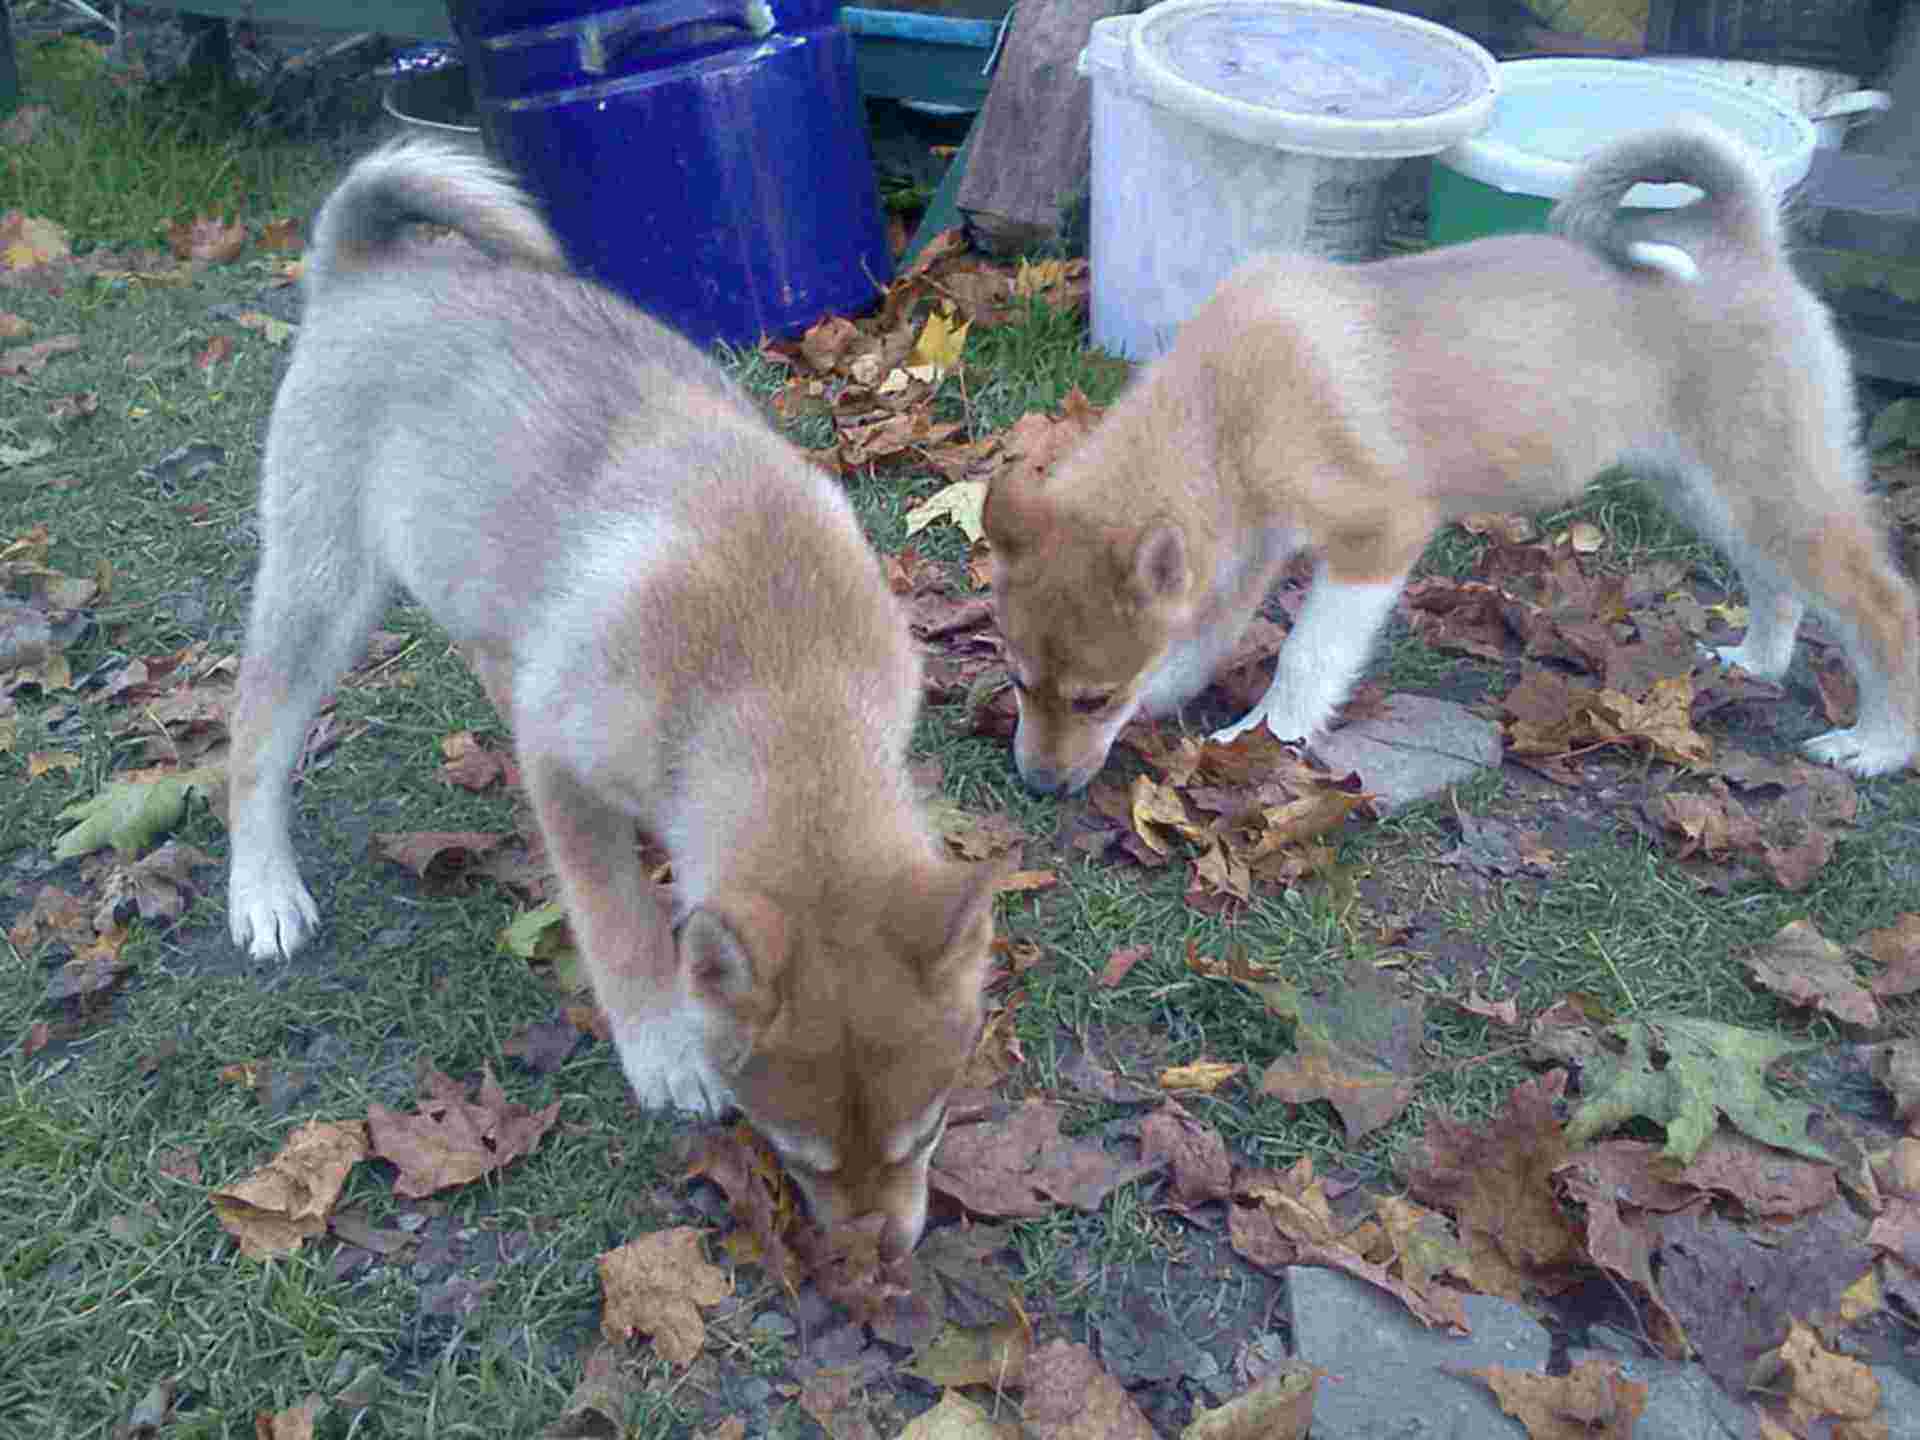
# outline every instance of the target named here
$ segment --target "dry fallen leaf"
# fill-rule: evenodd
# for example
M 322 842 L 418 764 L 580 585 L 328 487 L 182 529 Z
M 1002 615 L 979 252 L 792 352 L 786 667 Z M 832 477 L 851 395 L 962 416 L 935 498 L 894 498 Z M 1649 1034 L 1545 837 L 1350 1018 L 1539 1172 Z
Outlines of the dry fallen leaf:
M 261 249 L 271 252 L 298 253 L 303 245 L 300 222 L 296 219 L 287 218 L 266 223 L 262 227 L 259 243 Z
M 1882 1396 L 1881 1383 L 1865 1363 L 1824 1349 L 1814 1331 L 1799 1319 L 1793 1319 L 1786 1339 L 1774 1353 L 1757 1361 L 1752 1382 L 1755 1388 L 1786 1392 L 1786 1406 L 1800 1434 L 1810 1434 L 1816 1421 L 1866 1422 L 1880 1410 Z
M 214 1191 L 209 1197 L 221 1225 L 238 1240 L 242 1253 L 255 1260 L 293 1254 L 306 1239 L 324 1232 L 329 1215 L 354 1164 L 368 1157 L 367 1128 L 359 1122 L 312 1121 L 297 1129 L 270 1163 L 234 1185 Z
M 0 270 L 28 270 L 65 258 L 70 254 L 67 231 L 47 219 L 27 215 L 16 209 L 0 212 Z
M 1491 1387 L 1504 1412 L 1525 1424 L 1530 1440 L 1630 1440 L 1647 1401 L 1648 1385 L 1625 1376 L 1616 1362 L 1594 1360 L 1585 1362 L 1564 1376 L 1550 1376 L 1493 1365 L 1467 1371 Z
M 327 1408 L 326 1402 L 319 1395 L 309 1395 L 303 1402 L 286 1410 L 275 1412 L 255 1412 L 255 1440 L 313 1440 L 315 1422 Z
M 1793 1004 L 1817 1009 L 1848 1023 L 1870 1029 L 1880 1025 L 1880 1011 L 1868 990 L 1859 984 L 1846 950 L 1823 937 L 1810 922 L 1804 919 L 1791 921 L 1747 958 L 1747 967 L 1763 986 Z
M 964 480 L 950 484 L 908 511 L 904 517 L 907 535 L 915 534 L 937 520 L 946 519 L 958 526 L 971 544 L 978 544 L 984 537 L 982 517 L 987 489 L 986 481 Z
M 1028 1360 L 1022 1417 L 1029 1440 L 1153 1440 L 1154 1430 L 1118 1381 L 1100 1365 L 1087 1346 L 1059 1339 L 1034 1352 Z
M 1162 1069 L 1156 1078 L 1161 1088 L 1168 1091 L 1197 1091 L 1211 1094 L 1241 1073 L 1245 1067 L 1241 1063 L 1201 1060 Z
M 995 1419 L 989 1410 L 953 1389 L 945 1389 L 937 1405 L 914 1419 L 900 1432 L 896 1440 L 1019 1440 L 1020 1430 L 1018 1423 L 1010 1418 Z
M 950 1196 L 974 1214 L 1034 1218 L 1047 1214 L 1057 1203 L 1092 1212 L 1113 1189 L 1156 1168 L 1151 1163 L 1126 1161 L 1093 1140 L 1063 1138 L 1058 1129 L 1067 1109 L 1056 1102 L 1030 1098 L 1005 1119 L 951 1124 L 933 1158 L 930 1179 L 932 1189 Z
M 1210 1412 L 1197 1405 L 1194 1420 L 1181 1432 L 1181 1440 L 1305 1440 L 1312 1425 L 1316 1384 L 1326 1372 L 1296 1359 L 1288 1359 L 1246 1392 Z
M 244 248 L 247 236 L 245 226 L 238 221 L 227 222 L 216 216 L 200 216 L 189 222 L 175 222 L 168 230 L 169 246 L 176 259 L 219 264 L 227 263 L 236 258 Z
M 51 337 L 28 345 L 0 349 L 0 377 L 25 378 L 38 374 L 52 357 L 81 350 L 81 339 L 76 333 Z
M 475 1097 L 468 1098 L 465 1085 L 431 1068 L 421 1083 L 426 1095 L 413 1115 L 403 1115 L 374 1101 L 368 1106 L 367 1129 L 372 1153 L 395 1164 L 400 1173 L 395 1182 L 396 1194 L 414 1199 L 479 1178 L 530 1152 L 558 1117 L 559 1100 L 536 1112 L 507 1099 L 487 1066 Z
M 699 1231 L 689 1226 L 648 1233 L 597 1258 L 605 1299 L 601 1324 L 603 1336 L 618 1344 L 636 1333 L 651 1336 L 656 1352 L 669 1364 L 681 1369 L 690 1364 L 704 1345 L 705 1327 L 699 1308 L 718 1304 L 733 1292 L 726 1272 L 706 1261 Z

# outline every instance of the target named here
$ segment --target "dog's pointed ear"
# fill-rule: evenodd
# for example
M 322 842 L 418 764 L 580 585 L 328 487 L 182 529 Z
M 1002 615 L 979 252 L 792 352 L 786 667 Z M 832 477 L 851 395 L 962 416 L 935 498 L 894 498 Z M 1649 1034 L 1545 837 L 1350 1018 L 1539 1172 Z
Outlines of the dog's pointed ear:
M 994 899 L 1012 864 L 1003 860 L 990 863 L 943 863 L 927 887 L 942 938 L 938 952 L 930 955 L 925 977 L 929 989 L 976 989 L 983 984 L 991 956 Z
M 786 926 L 773 906 L 754 897 L 733 897 L 723 909 L 704 905 L 691 911 L 679 925 L 676 949 L 689 991 L 701 1004 L 728 1016 L 750 1030 L 765 1024 L 777 1007 L 773 983 L 785 965 L 787 948 Z
M 1148 604 L 1176 599 L 1187 593 L 1191 577 L 1183 534 L 1176 526 L 1162 522 L 1147 527 L 1140 533 L 1134 548 L 1129 577 L 1130 587 L 1137 600 Z
M 1004 474 L 989 482 L 982 509 L 981 526 L 991 549 L 1004 558 L 1011 558 L 1020 550 L 1027 528 L 1023 511 L 1023 497 L 1019 492 L 1019 485 Z

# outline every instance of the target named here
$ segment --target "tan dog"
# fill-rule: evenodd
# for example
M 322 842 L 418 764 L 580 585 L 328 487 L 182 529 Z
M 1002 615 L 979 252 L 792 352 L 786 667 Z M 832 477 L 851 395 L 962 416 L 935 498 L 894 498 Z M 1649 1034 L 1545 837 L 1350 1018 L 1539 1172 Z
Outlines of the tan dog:
M 1317 551 L 1318 573 L 1262 701 L 1219 739 L 1262 724 L 1287 741 L 1319 735 L 1351 688 L 1409 570 L 1438 526 L 1467 513 L 1564 503 L 1605 466 L 1624 461 L 1735 561 L 1753 615 L 1744 642 L 1721 657 L 1767 679 L 1785 672 L 1804 605 L 1813 605 L 1837 631 L 1861 684 L 1858 724 L 1808 741 L 1810 755 L 1867 776 L 1897 769 L 1914 757 L 1920 736 L 1920 649 L 1914 592 L 1892 565 L 1867 498 L 1847 363 L 1824 308 L 1793 276 L 1782 253 L 1777 200 L 1751 157 L 1717 131 L 1693 126 L 1629 138 L 1594 156 L 1552 218 L 1557 235 L 1502 237 L 1358 267 L 1280 256 L 1252 260 L 1228 280 L 1074 454 L 1045 480 L 994 484 L 985 511 L 999 621 L 1019 697 L 1018 770 L 1040 792 L 1084 787 L 1131 715 L 1172 711 L 1208 683 L 1294 550 Z M 1687 208 L 1622 218 L 1618 202 L 1637 181 L 1688 180 L 1707 195 Z
M 774 1144 L 824 1224 L 883 1211 L 885 1253 L 909 1251 L 925 1221 L 927 1162 L 942 1132 L 947 1096 L 977 1036 L 992 923 L 993 873 L 947 860 L 919 815 L 903 763 L 920 693 L 918 657 L 872 553 L 839 489 L 778 438 L 708 359 L 622 301 L 563 272 L 554 239 L 504 177 L 453 150 L 391 147 L 358 164 L 322 210 L 306 263 L 308 314 L 269 426 L 260 504 L 263 541 L 231 758 L 231 931 L 258 958 L 293 952 L 318 923 L 288 836 L 291 770 L 318 705 L 359 650 L 397 581 L 462 645 L 511 729 L 538 820 L 627 1075 L 641 1103 L 715 1113 L 733 1101 Z M 664 842 L 674 862 L 677 926 L 635 861 L 636 825 Z M 409 221 L 450 225 L 479 248 L 408 243 Z

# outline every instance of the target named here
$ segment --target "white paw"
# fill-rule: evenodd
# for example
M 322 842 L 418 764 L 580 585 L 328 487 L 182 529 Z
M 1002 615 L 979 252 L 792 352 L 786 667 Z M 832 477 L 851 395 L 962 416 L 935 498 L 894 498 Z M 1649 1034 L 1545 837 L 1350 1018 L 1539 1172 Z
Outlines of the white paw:
M 1746 645 L 1717 648 L 1702 646 L 1702 652 L 1729 668 L 1737 667 L 1755 678 L 1768 681 L 1779 681 L 1788 666 L 1784 664 L 1773 664 L 1768 657 L 1752 654 Z
M 1860 726 L 1830 731 L 1806 741 L 1803 748 L 1809 757 L 1821 763 L 1832 765 L 1864 778 L 1899 770 L 1914 756 L 1916 748 L 1913 738 L 1894 735 L 1864 733 Z
M 230 877 L 228 902 L 230 931 L 235 946 L 247 949 L 255 959 L 269 960 L 293 955 L 319 927 L 319 909 L 291 863 L 279 866 L 235 868 Z
M 615 1031 L 614 1041 L 630 1084 L 640 1105 L 648 1109 L 673 1108 L 716 1119 L 734 1105 L 731 1089 L 716 1074 L 707 1057 L 703 1035 L 697 1021 L 683 1015 L 667 1015 L 650 1020 L 631 1022 Z
M 1265 708 L 1258 706 L 1239 720 L 1213 733 L 1210 738 L 1217 743 L 1226 743 L 1264 724 L 1276 738 L 1286 742 L 1305 741 L 1309 736 L 1312 728 L 1288 716 L 1275 716 L 1268 713 Z

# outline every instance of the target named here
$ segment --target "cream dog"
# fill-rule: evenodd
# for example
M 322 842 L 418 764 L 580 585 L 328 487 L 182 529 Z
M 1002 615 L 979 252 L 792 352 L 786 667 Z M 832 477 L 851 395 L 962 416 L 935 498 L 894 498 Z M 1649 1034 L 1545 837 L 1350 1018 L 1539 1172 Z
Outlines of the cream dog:
M 1755 161 L 1732 140 L 1701 124 L 1629 137 L 1593 156 L 1551 218 L 1555 235 L 1499 237 L 1359 267 L 1277 256 L 1251 260 L 1224 284 L 1073 455 L 1045 480 L 998 479 L 985 506 L 998 616 L 1019 698 L 1016 764 L 1030 788 L 1043 792 L 1084 787 L 1131 715 L 1172 711 L 1204 686 L 1296 549 L 1317 551 L 1318 572 L 1263 699 L 1218 739 L 1264 724 L 1282 740 L 1309 740 L 1324 730 L 1356 678 L 1409 570 L 1437 527 L 1465 513 L 1564 503 L 1605 466 L 1624 461 L 1736 563 L 1753 617 L 1743 642 L 1720 657 L 1764 678 L 1785 672 L 1804 607 L 1816 607 L 1842 641 L 1861 685 L 1858 723 L 1808 741 L 1809 755 L 1866 776 L 1900 769 L 1920 744 L 1920 647 L 1914 591 L 1893 566 L 1866 494 L 1848 366 L 1825 309 L 1794 276 L 1782 252 L 1778 201 Z M 1641 180 L 1690 181 L 1706 198 L 1680 209 L 1620 215 L 1620 199 Z
M 420 145 L 382 150 L 357 165 L 323 208 L 306 262 L 308 314 L 271 418 L 259 504 L 264 542 L 232 743 L 230 921 L 234 941 L 262 959 L 296 950 L 318 923 L 289 839 L 290 773 L 318 705 L 357 653 L 398 582 L 460 643 L 512 731 L 530 796 L 624 1068 L 641 1103 L 713 1113 L 735 1102 L 775 1146 L 825 1224 L 883 1211 L 885 1253 L 910 1250 L 925 1221 L 927 1161 L 943 1130 L 946 1098 L 977 1036 L 992 924 L 993 874 L 947 860 L 919 814 L 903 763 L 920 693 L 917 653 L 852 512 L 837 488 L 778 438 L 708 359 L 621 300 L 565 273 L 554 238 L 504 177 L 460 152 Z M 652 894 L 633 853 L 636 825 L 662 840 L 674 861 L 677 920 Z M 478 248 L 411 243 L 412 221 L 450 226 Z

